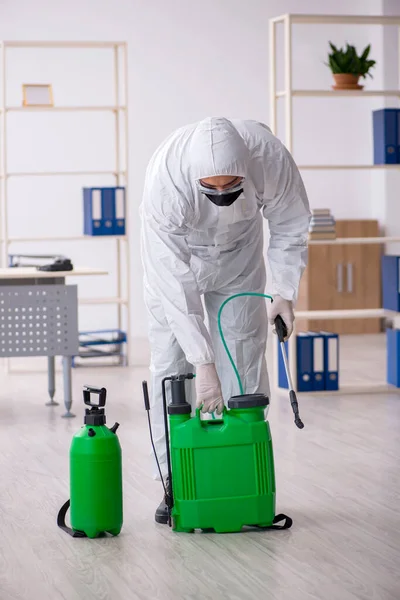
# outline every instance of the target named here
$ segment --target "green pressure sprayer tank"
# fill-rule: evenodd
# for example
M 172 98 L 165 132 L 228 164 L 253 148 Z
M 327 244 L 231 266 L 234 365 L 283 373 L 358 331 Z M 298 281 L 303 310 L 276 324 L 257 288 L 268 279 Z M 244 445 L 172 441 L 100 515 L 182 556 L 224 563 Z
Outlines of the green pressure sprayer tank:
M 70 450 L 70 498 L 60 510 L 57 521 L 59 527 L 74 537 L 83 537 L 94 538 L 105 532 L 115 535 L 120 533 L 123 521 L 122 480 L 122 464 L 120 443 L 116 434 L 119 424 L 115 423 L 112 428 L 107 428 L 105 414 L 106 388 L 96 388 L 85 386 L 83 393 L 85 405 L 89 407 L 85 411 L 84 426 L 74 435 Z M 71 510 L 71 529 L 65 525 L 65 518 L 69 505 Z M 99 399 L 98 405 L 91 402 L 91 394 L 98 395 Z
M 188 412 L 184 413 L 181 405 L 170 404 L 168 408 L 169 417 L 171 458 L 174 505 L 172 509 L 173 528 L 177 531 L 189 531 L 212 528 L 217 532 L 232 532 L 241 530 L 244 525 L 266 527 L 272 526 L 275 518 L 275 480 L 272 441 L 268 422 L 264 418 L 264 412 L 270 401 L 262 393 L 231 398 L 228 403 L 229 410 L 224 410 L 221 419 L 202 420 L 198 408 L 193 419 Z
M 212 529 L 218 533 L 239 531 L 245 526 L 288 528 L 293 523 L 289 517 L 275 514 L 275 476 L 272 443 L 269 423 L 265 419 L 265 413 L 270 401 L 264 394 L 248 394 L 232 397 L 220 418 L 208 420 L 202 419 L 199 409 L 191 417 L 191 406 L 186 402 L 185 381 L 193 378 L 193 374 L 168 377 L 163 382 L 163 394 L 165 414 L 169 422 L 166 428 L 167 459 L 169 470 L 170 495 L 168 499 L 173 530 L 180 532 L 192 532 L 197 529 Z M 167 406 L 165 383 L 170 381 L 171 401 Z M 148 408 L 147 385 L 144 381 L 143 386 L 146 408 Z M 284 520 L 283 526 L 275 524 Z
M 170 407 L 170 428 L 172 469 L 175 476 L 173 480 L 175 500 L 172 515 L 175 529 L 179 531 L 190 531 L 195 528 L 207 529 L 211 527 L 218 532 L 239 531 L 244 525 L 272 526 L 275 516 L 275 481 L 272 443 L 268 422 L 264 421 L 263 411 L 269 399 L 260 395 L 247 398 L 231 399 L 229 403 L 230 411 L 224 411 L 222 420 L 201 420 L 198 410 L 195 417 L 181 427 L 183 420 L 181 416 L 174 414 L 174 407 Z
M 263 394 L 246 394 L 237 369 L 224 339 L 220 321 L 221 312 L 227 302 L 241 296 L 265 296 L 257 293 L 242 293 L 227 299 L 220 308 L 219 321 L 221 338 L 238 380 L 240 395 L 231 397 L 220 418 L 209 420 L 202 418 L 198 408 L 192 416 L 192 408 L 186 400 L 185 388 L 186 380 L 195 378 L 194 374 L 176 375 L 163 379 L 162 386 L 169 484 L 164 483 L 169 514 L 169 523 L 176 532 L 192 532 L 197 529 L 207 530 L 211 529 L 217 532 L 238 532 L 245 526 L 279 529 L 286 529 L 292 526 L 292 520 L 285 515 L 275 513 L 275 477 L 273 451 L 270 428 L 266 416 L 269 404 L 269 398 Z M 291 388 L 290 399 L 297 427 L 303 428 L 295 393 Z M 282 319 L 278 317 L 275 324 L 279 340 L 283 342 L 287 333 Z M 145 406 L 149 416 L 150 404 L 148 394 L 147 383 L 143 382 Z M 166 390 L 167 382 L 170 388 L 171 401 L 167 405 Z M 150 425 L 150 433 L 154 451 L 154 443 Z

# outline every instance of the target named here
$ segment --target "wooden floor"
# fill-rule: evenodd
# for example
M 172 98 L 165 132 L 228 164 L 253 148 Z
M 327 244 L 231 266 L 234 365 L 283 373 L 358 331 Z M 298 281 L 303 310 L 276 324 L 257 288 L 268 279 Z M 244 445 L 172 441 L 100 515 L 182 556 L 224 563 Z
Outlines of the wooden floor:
M 151 459 L 140 385 L 146 370 L 115 369 L 81 369 L 74 372 L 75 419 L 66 421 L 60 418 L 62 410 L 46 408 L 46 374 L 1 376 L 0 401 L 0 600 L 223 600 L 400 600 L 400 395 L 329 397 L 307 396 L 301 398 L 301 413 L 306 426 L 302 432 L 294 426 L 286 394 L 274 396 L 270 415 L 274 444 L 277 480 L 277 509 L 294 517 L 293 529 L 281 532 L 250 532 L 226 535 L 208 534 L 175 534 L 166 527 L 154 524 L 153 515 L 161 496 L 160 484 L 151 479 Z M 119 421 L 124 464 L 124 526 L 120 537 L 95 540 L 72 539 L 58 529 L 55 520 L 58 509 L 68 496 L 68 454 L 71 437 L 81 424 L 83 415 L 80 390 L 84 383 L 104 385 L 109 391 L 108 424 Z M 364 367 L 369 374 L 376 362 L 372 345 Z

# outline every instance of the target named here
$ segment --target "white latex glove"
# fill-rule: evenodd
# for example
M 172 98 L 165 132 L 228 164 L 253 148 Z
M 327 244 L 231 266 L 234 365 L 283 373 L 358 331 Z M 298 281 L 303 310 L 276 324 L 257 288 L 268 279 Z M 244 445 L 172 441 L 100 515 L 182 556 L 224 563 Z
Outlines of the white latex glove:
M 279 314 L 284 322 L 286 326 L 287 330 L 287 336 L 285 339 L 285 341 L 290 337 L 293 331 L 293 324 L 295 319 L 292 302 L 284 299 L 280 295 L 276 295 L 274 299 L 269 308 L 269 321 L 271 325 L 274 325 L 275 319 Z M 274 328 L 274 333 L 276 333 Z
M 198 408 L 202 407 L 202 413 L 212 413 L 215 411 L 217 414 L 221 414 L 224 406 L 220 382 L 216 371 L 215 364 L 198 365 L 196 369 L 195 388 L 196 386 L 196 404 Z

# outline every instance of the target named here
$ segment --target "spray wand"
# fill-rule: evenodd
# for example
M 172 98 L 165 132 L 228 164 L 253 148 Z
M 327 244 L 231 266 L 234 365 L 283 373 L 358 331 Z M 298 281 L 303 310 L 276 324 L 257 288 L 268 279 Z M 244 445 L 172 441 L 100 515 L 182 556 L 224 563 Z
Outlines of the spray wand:
M 279 341 L 286 373 L 288 383 L 289 387 L 289 397 L 295 419 L 294 421 L 297 427 L 300 429 L 304 428 L 304 425 L 300 418 L 298 404 L 296 394 L 294 390 L 290 371 L 288 361 L 285 344 L 285 339 L 287 335 L 287 328 L 281 316 L 279 314 L 274 321 L 277 336 Z

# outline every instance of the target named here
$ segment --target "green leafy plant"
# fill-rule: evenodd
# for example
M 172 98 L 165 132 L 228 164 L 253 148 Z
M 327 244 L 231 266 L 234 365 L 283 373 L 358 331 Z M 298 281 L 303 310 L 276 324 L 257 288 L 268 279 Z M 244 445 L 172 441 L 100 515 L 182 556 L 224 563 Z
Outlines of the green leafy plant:
M 368 75 L 372 78 L 372 75 L 369 70 L 376 65 L 376 61 L 369 59 L 368 58 L 370 51 L 370 44 L 366 47 L 359 57 L 354 46 L 347 44 L 345 49 L 343 48 L 338 48 L 330 42 L 328 42 L 332 51 L 328 56 L 329 63 L 326 63 L 330 68 L 333 74 L 350 74 L 357 75 L 364 78 Z

